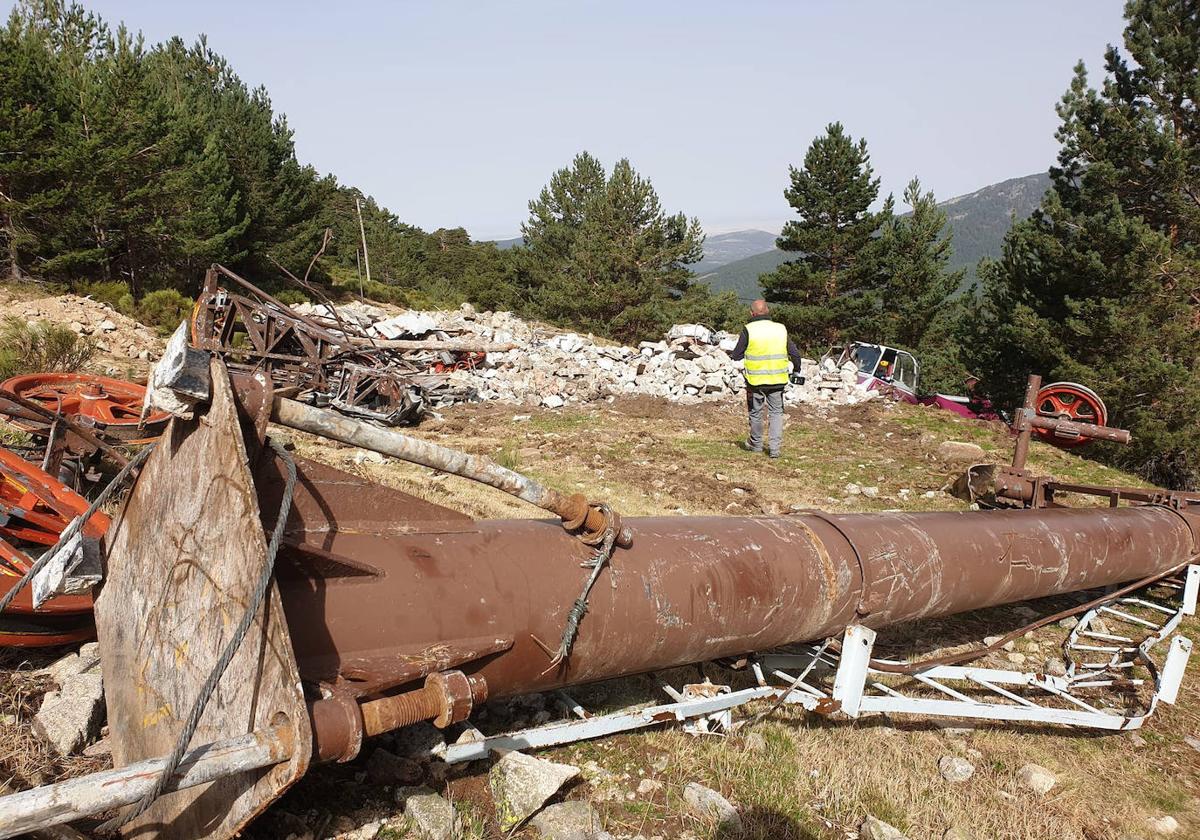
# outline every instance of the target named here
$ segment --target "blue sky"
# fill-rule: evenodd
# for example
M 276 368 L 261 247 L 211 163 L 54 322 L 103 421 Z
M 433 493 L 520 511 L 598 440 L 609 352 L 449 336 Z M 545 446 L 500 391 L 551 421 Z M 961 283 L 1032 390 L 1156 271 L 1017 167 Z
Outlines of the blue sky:
M 698 216 L 708 233 L 755 226 L 775 230 L 791 214 L 782 195 L 789 163 L 799 163 L 809 142 L 832 120 L 841 120 L 855 137 L 865 136 L 884 190 L 899 193 L 913 174 L 943 199 L 1001 180 L 1047 169 L 1056 154 L 1054 105 L 1068 85 L 1074 61 L 1082 58 L 1098 80 L 1105 43 L 1120 43 L 1122 3 L 1117 0 L 905 2 L 410 2 L 268 2 L 217 0 L 85 0 L 110 23 L 123 20 L 153 43 L 176 33 L 191 41 L 202 32 L 250 85 L 264 84 L 294 130 L 299 159 L 373 195 L 402 219 L 429 229 L 462 224 L 478 239 L 516 235 L 530 200 L 553 172 L 585 147 L 608 165 L 623 155 L 653 181 L 667 209 Z

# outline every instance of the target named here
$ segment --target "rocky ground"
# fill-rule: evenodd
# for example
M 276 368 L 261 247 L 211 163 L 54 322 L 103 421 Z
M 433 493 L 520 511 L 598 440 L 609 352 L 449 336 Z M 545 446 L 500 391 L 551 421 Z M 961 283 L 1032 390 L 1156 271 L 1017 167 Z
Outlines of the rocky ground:
M 93 299 L 69 294 L 44 297 L 28 287 L 16 289 L 0 287 L 0 314 L 31 322 L 46 321 L 66 326 L 79 335 L 89 337 L 95 344 L 97 352 L 90 366 L 95 373 L 143 382 L 153 360 L 157 360 L 166 342 L 153 330 Z
M 851 721 L 821 718 L 784 708 L 729 736 L 692 736 L 670 727 L 451 767 L 421 757 L 442 734 L 424 725 L 372 740 L 353 763 L 316 768 L 247 830 L 250 838 L 546 837 L 683 838 L 970 838 L 1114 840 L 1200 834 L 1200 684 L 1193 665 L 1176 706 L 1163 706 L 1142 732 L 1104 735 L 1053 729 L 879 717 Z M 1007 458 L 1012 442 L 1006 429 L 939 411 L 876 400 L 851 406 L 801 405 L 789 409 L 783 457 L 775 461 L 739 450 L 745 413 L 734 394 L 726 398 L 688 405 L 650 397 L 622 397 L 553 409 L 489 403 L 449 406 L 428 417 L 413 434 L 483 454 L 557 487 L 607 500 L 627 514 L 761 514 L 815 507 L 835 511 L 965 509 L 946 489 L 967 462 Z M 0 786 L 18 789 L 105 766 L 104 741 L 86 746 L 47 735 L 44 723 L 63 701 L 95 688 L 86 651 L 5 652 L 0 659 Z M 535 516 L 541 513 L 497 492 L 370 453 L 277 430 L 303 454 L 481 517 Z M 885 641 L 899 655 L 931 652 L 1006 633 L 1071 601 L 1051 599 L 894 629 Z M 572 690 L 572 696 L 594 712 L 666 701 L 655 680 L 643 676 Z M 566 714 L 552 695 L 489 704 L 475 722 L 485 733 L 535 724 Z M 1035 443 L 1030 465 L 1039 472 L 1084 482 L 1129 484 L 1133 479 L 1088 460 Z M 1066 629 L 1051 625 L 994 654 L 991 665 L 1012 667 L 1016 654 L 1036 663 L 1055 649 Z M 103 319 L 119 323 L 109 347 L 135 345 L 141 333 L 87 303 L 53 298 L 71 320 L 104 334 Z M 657 675 L 670 684 L 745 679 L 710 665 Z M 24 299 L 4 308 L 28 308 L 58 318 L 49 302 Z M 102 721 L 89 719 L 80 724 L 95 743 Z M 742 721 L 765 709 L 753 707 L 734 713 Z M 1194 638 L 1200 625 L 1191 619 L 1183 629 Z

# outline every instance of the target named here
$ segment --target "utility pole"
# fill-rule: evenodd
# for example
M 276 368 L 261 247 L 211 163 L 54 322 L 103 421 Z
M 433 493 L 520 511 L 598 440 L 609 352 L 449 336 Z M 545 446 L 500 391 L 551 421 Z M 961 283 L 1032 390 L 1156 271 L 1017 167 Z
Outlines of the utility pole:
M 356 197 L 356 206 L 360 230 L 360 234 L 362 242 L 363 256 L 366 274 L 366 279 L 368 283 L 371 281 L 370 272 L 369 257 L 365 235 L 365 231 L 361 209 L 361 203 L 360 199 Z M 360 279 L 360 298 L 364 297 Z

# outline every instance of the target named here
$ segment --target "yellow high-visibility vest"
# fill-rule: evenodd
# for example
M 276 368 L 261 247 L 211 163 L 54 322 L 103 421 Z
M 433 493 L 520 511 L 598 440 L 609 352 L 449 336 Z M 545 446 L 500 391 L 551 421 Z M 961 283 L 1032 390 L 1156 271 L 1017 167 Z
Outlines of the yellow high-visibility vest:
M 754 386 L 786 384 L 789 379 L 787 345 L 787 331 L 785 325 L 769 320 L 749 321 L 746 325 L 748 341 L 744 358 L 745 377 L 748 384 Z

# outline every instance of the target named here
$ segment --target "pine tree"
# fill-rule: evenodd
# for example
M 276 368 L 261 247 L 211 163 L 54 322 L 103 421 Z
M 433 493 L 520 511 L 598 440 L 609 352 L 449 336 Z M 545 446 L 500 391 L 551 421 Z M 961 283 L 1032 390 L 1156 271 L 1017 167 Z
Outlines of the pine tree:
M 790 167 L 790 185 L 783 193 L 800 218 L 786 223 L 776 246 L 802 256 L 759 278 L 767 300 L 781 305 L 775 310 L 804 344 L 819 346 L 837 342 L 863 320 L 870 317 L 878 302 L 871 290 L 878 274 L 871 264 L 871 239 L 893 212 L 890 196 L 880 212 L 869 209 L 878 197 L 880 180 L 874 177 L 865 140 L 854 141 L 839 123 L 833 123 L 807 149 L 803 168 Z
M 947 216 L 938 206 L 932 192 L 922 192 L 919 180 L 914 177 L 906 187 L 903 200 L 912 208 L 908 215 L 890 217 L 884 222 L 879 237 L 871 243 L 878 255 L 876 265 L 879 276 L 880 307 L 874 332 L 876 341 L 915 350 L 920 347 L 930 326 L 962 283 L 965 270 L 950 271 L 946 269 L 953 252 L 951 233 L 947 227 Z
M 680 299 L 693 290 L 692 274 L 685 266 L 701 259 L 703 236 L 698 221 L 681 214 L 667 215 L 651 183 L 636 172 L 626 158 L 619 161 L 608 176 L 596 158 L 583 151 L 568 168 L 557 171 L 537 198 L 529 203 L 530 219 L 521 227 L 527 245 L 518 256 L 531 286 L 533 309 L 548 319 L 630 340 L 657 336 L 670 322 Z
M 1113 46 L 1106 51 L 1106 76 L 1099 90 L 1090 88 L 1082 63 L 1057 109 L 1061 119 L 1058 165 L 1051 169 L 1052 188 L 1033 217 L 1010 231 L 1001 260 L 983 268 L 984 294 L 970 319 L 971 337 L 963 350 L 987 375 L 993 391 L 1015 403 L 1027 372 L 1083 382 L 1101 393 L 1109 408 L 1109 423 L 1133 431 L 1133 446 L 1099 450 L 1116 462 L 1139 469 L 1150 480 L 1177 487 L 1200 484 L 1200 237 L 1200 116 L 1196 104 L 1200 51 L 1200 11 L 1191 0 L 1135 0 L 1127 5 L 1124 43 L 1130 62 Z

